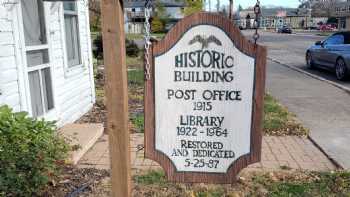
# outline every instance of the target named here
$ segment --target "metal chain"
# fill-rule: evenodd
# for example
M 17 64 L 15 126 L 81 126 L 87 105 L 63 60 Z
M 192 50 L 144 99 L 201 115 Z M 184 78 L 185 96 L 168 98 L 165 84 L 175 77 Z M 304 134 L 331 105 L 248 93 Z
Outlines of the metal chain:
M 255 32 L 253 36 L 253 38 L 256 45 L 257 43 L 257 42 L 260 36 L 258 32 L 259 26 L 259 18 L 261 13 L 260 2 L 261 1 L 257 0 L 257 2 L 255 6 L 254 7 L 255 18 L 254 23 Z
M 145 24 L 144 22 L 145 33 L 144 37 L 145 41 L 145 79 L 148 80 L 151 78 L 151 74 L 150 72 L 151 68 L 150 61 L 150 49 L 152 44 L 151 41 L 151 29 L 150 20 L 152 9 L 152 7 L 151 0 L 147 0 L 145 4 L 145 9 L 144 13 L 145 17 Z

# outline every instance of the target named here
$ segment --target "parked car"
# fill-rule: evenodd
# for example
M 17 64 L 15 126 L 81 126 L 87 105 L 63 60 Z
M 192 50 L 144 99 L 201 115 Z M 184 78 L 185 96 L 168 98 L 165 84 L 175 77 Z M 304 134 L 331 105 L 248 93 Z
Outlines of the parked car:
M 278 33 L 286 33 L 291 34 L 292 33 L 292 29 L 289 27 L 285 25 L 283 26 L 282 27 L 278 29 Z
M 324 31 L 333 31 L 336 27 L 335 28 L 334 24 L 324 24 L 319 26 L 319 30 Z
M 307 49 L 306 54 L 306 61 L 308 68 L 322 67 L 330 70 L 335 71 L 336 76 L 338 80 L 343 80 L 347 79 L 350 73 L 350 31 L 348 32 L 341 32 L 333 34 L 323 41 L 317 41 L 314 45 Z

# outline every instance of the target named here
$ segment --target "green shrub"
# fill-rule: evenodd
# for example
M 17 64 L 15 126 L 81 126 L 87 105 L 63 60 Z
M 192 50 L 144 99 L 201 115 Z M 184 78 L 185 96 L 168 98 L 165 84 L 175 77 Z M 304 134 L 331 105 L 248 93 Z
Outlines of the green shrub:
M 136 129 L 136 132 L 139 133 L 144 133 L 144 115 L 143 113 L 141 114 L 137 114 L 132 116 L 131 119 L 132 123 Z
M 0 106 L 0 196 L 34 196 L 39 195 L 48 183 L 55 178 L 58 172 L 59 168 L 63 164 L 68 152 L 68 146 L 62 138 L 58 136 L 54 122 L 47 122 L 43 120 L 38 120 L 28 117 L 26 112 L 15 113 L 7 106 Z
M 165 30 L 165 26 L 163 22 L 160 18 L 156 17 L 152 20 L 151 24 L 151 28 L 153 33 L 163 33 Z
M 131 40 L 126 39 L 126 52 L 127 56 L 132 57 L 137 57 L 140 51 L 140 50 L 135 42 Z
M 94 37 L 93 44 L 93 54 L 96 59 L 103 59 L 103 41 L 101 33 Z M 126 54 L 131 57 L 137 57 L 140 51 L 140 50 L 135 42 L 131 40 L 126 39 L 125 41 L 126 47 Z

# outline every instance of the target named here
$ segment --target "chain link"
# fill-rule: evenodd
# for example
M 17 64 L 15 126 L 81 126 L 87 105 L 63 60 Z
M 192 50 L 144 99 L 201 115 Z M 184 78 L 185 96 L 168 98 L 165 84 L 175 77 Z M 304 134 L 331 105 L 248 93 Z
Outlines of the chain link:
M 151 74 L 150 72 L 151 68 L 150 61 L 150 49 L 152 44 L 151 41 L 151 29 L 150 20 L 152 9 L 151 0 L 147 0 L 145 4 L 145 9 L 144 13 L 145 17 L 145 21 L 144 25 L 145 31 L 144 39 L 145 43 L 145 79 L 148 80 L 151 78 Z
M 257 0 L 257 2 L 255 6 L 254 7 L 255 18 L 254 23 L 255 32 L 253 36 L 254 42 L 256 45 L 257 43 L 257 42 L 260 36 L 258 32 L 259 26 L 259 18 L 261 14 L 260 2 L 261 1 Z

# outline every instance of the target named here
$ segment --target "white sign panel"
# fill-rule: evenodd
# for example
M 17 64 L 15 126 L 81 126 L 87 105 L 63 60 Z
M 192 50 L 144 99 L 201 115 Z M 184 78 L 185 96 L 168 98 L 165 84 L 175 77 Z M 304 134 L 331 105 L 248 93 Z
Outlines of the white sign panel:
M 173 47 L 165 53 L 155 57 L 154 61 L 155 117 L 155 149 L 165 154 L 175 166 L 178 172 L 195 172 L 226 173 L 232 164 L 241 157 L 251 152 L 251 135 L 255 70 L 255 62 L 253 58 L 243 53 L 235 47 L 235 44 L 223 30 L 213 25 L 198 25 L 189 29 Z

